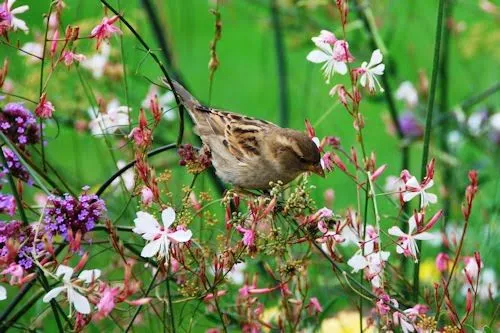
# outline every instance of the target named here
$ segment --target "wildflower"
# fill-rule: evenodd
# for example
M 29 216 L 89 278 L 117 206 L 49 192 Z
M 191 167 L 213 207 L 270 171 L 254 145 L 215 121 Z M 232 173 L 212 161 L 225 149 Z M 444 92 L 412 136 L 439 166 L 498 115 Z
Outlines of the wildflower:
M 448 255 L 447 254 L 442 252 L 442 253 L 437 254 L 435 264 L 436 262 L 436 267 L 440 272 L 444 272 L 448 270 L 448 267 L 450 259 Z
M 51 118 L 53 113 L 55 109 L 52 103 L 46 99 L 46 94 L 44 93 L 41 97 L 39 103 L 35 109 L 35 113 L 38 117 L 46 119 Z
M 16 210 L 16 202 L 14 196 L 8 194 L 4 194 L 0 193 L 0 213 L 5 214 L 12 216 L 15 214 Z
M 413 109 L 418 103 L 418 92 L 410 81 L 405 81 L 401 83 L 396 92 L 396 98 L 397 100 L 401 100 L 405 102 L 408 108 Z
M 0 286 L 0 301 L 7 299 L 7 292 L 5 288 L 6 287 Z
M 173 121 L 176 117 L 176 113 L 173 109 L 175 106 L 175 99 L 174 95 L 171 91 L 167 91 L 165 94 L 160 95 L 158 87 L 155 85 L 151 85 L 145 98 L 142 102 L 142 107 L 146 109 L 147 108 L 152 108 L 152 100 L 154 100 L 155 96 L 158 96 L 159 107 L 163 110 L 164 108 L 163 118 L 168 121 Z
M 428 193 L 425 191 L 432 187 L 434 183 L 432 179 L 427 180 L 421 184 L 418 183 L 417 178 L 413 176 L 405 182 L 405 191 L 403 194 L 403 201 L 406 202 L 410 201 L 417 196 L 420 196 L 421 202 L 421 208 L 425 207 L 431 203 L 433 204 L 437 202 L 437 195 L 430 193 Z
M 113 25 L 119 18 L 119 16 L 114 16 L 111 18 L 104 17 L 99 25 L 94 28 L 91 33 L 91 37 L 97 39 L 97 44 L 96 49 L 98 49 L 103 40 L 109 39 L 112 35 L 117 34 L 122 34 L 121 30 Z
M 115 133 L 120 127 L 129 126 L 129 114 L 131 109 L 126 106 L 120 106 L 117 99 L 114 99 L 108 103 L 105 113 L 100 113 L 96 116 L 95 116 L 93 107 L 89 109 L 89 114 L 92 119 L 89 124 L 89 127 L 93 135 L 97 135 L 110 134 Z
M 418 120 L 413 112 L 408 111 L 398 116 L 398 121 L 402 132 L 405 137 L 412 138 L 418 138 L 422 137 L 424 132 L 422 126 Z
M 500 144 L 500 113 L 494 113 L 489 119 L 489 136 L 491 141 L 496 144 Z
M 120 178 L 115 179 L 112 183 L 111 186 L 116 189 L 116 188 L 120 187 L 120 183 L 121 185 L 122 181 L 127 191 L 129 191 L 129 192 L 133 190 L 135 185 L 135 174 L 133 168 L 129 168 L 124 172 L 123 173 Z M 125 167 L 127 163 L 126 162 L 122 160 L 118 160 L 116 165 L 118 169 L 121 169 Z
M 84 193 L 77 198 L 73 197 L 67 193 L 63 197 L 49 196 L 47 206 L 44 215 L 45 230 L 49 236 L 61 235 L 64 239 L 68 240 L 72 237 L 77 237 L 78 233 L 82 237 L 89 231 L 93 229 L 95 225 L 102 216 L 106 210 L 104 201 L 94 194 L 87 194 L 85 190 Z
M 28 171 L 22 164 L 16 154 L 6 147 L 2 147 L 3 154 L 6 160 L 8 172 L 13 176 L 31 185 L 32 181 L 30 175 Z
M 234 264 L 229 272 L 227 272 L 226 277 L 229 280 L 233 283 L 239 285 L 243 284 L 245 275 L 244 276 L 246 265 L 243 261 L 238 263 Z
M 316 63 L 324 63 L 322 67 L 323 72 L 326 79 L 326 83 L 329 83 L 331 77 L 337 72 L 342 75 L 347 74 L 347 67 L 346 63 L 351 62 L 354 60 L 348 49 L 348 43 L 343 40 L 337 40 L 333 34 L 327 31 L 323 30 L 318 37 L 313 37 L 312 39 L 318 49 L 312 51 L 306 56 L 307 60 Z
M 178 154 L 180 157 L 179 165 L 183 166 L 187 166 L 189 172 L 197 174 L 201 172 L 207 168 L 211 166 L 211 152 L 207 149 L 197 152 L 191 144 L 185 144 L 178 148 Z
M 63 286 L 52 288 L 43 298 L 43 302 L 47 303 L 58 296 L 61 292 L 65 291 L 71 308 L 72 305 L 78 313 L 89 314 L 91 310 L 89 300 L 77 291 L 80 287 L 72 283 L 71 278 L 75 269 L 64 265 L 59 265 L 55 274 L 58 277 L 62 277 Z M 81 272 L 77 279 L 82 281 L 88 285 L 98 279 L 101 273 L 97 268 L 92 270 L 85 270 Z
M 153 193 L 149 187 L 144 186 L 141 191 L 141 198 L 142 204 L 146 206 L 150 206 L 153 200 L 154 195 L 153 194 Z
M 255 232 L 251 229 L 247 229 L 240 226 L 236 226 L 236 230 L 242 234 L 243 234 L 243 240 L 242 240 L 244 245 L 250 247 L 254 247 L 255 245 Z
M 159 259 L 165 258 L 168 259 L 169 255 L 169 249 L 171 241 L 181 243 L 188 242 L 192 236 L 192 231 L 179 229 L 175 232 L 168 228 L 175 222 L 175 211 L 170 207 L 162 211 L 162 218 L 163 226 L 161 226 L 151 214 L 141 211 L 137 212 L 137 218 L 133 220 L 135 224 L 134 232 L 141 235 L 148 242 L 141 252 L 141 256 L 148 258 L 157 255 Z
M 324 311 L 319 301 L 316 297 L 311 297 L 307 306 L 309 314 L 309 315 L 318 314 Z
M 81 63 L 82 67 L 90 71 L 95 79 L 99 79 L 103 76 L 106 66 L 107 66 L 110 52 L 110 46 L 105 43 L 98 52 L 87 59 L 82 60 Z
M 22 149 L 23 149 L 28 145 L 38 143 L 40 139 L 39 129 L 37 125 L 36 119 L 30 111 L 24 107 L 22 103 L 8 103 L 3 108 L 3 112 L 0 112 L 0 129 L 11 141 Z
M 329 95 L 333 97 L 336 94 L 338 94 L 339 99 L 341 103 L 345 106 L 348 104 L 347 97 L 350 96 L 346 89 L 345 90 L 345 86 L 341 84 L 337 84 L 330 90 Z
M 385 66 L 382 62 L 383 56 L 379 49 L 373 51 L 373 52 L 369 63 L 365 62 L 362 63 L 361 67 L 355 70 L 357 74 L 361 75 L 360 78 L 360 84 L 364 87 L 368 87 L 369 91 L 373 93 L 375 90 L 377 85 L 381 93 L 385 91 L 381 86 L 376 76 L 381 76 L 384 72 Z
M 109 315 L 115 306 L 115 298 L 120 292 L 119 288 L 115 287 L 111 288 L 110 286 L 105 286 L 105 288 L 102 292 L 102 296 L 99 301 L 97 305 L 98 312 L 96 313 L 97 321 Z
M 12 9 L 12 7 L 16 0 L 7 0 L 0 6 L 0 34 L 5 33 L 4 29 L 8 27 L 14 31 L 18 30 L 18 29 L 28 33 L 29 29 L 26 24 L 26 22 L 14 16 L 23 13 L 29 10 L 29 6 L 25 5 Z
M 485 109 L 480 109 L 480 110 L 473 113 L 468 117 L 467 122 L 467 126 L 469 133 L 473 136 L 479 136 L 485 132 L 488 119 L 488 111 Z
M 67 50 L 63 52 L 62 57 L 63 60 L 65 65 L 69 67 L 70 66 L 76 61 L 77 62 L 81 62 L 85 60 L 86 59 L 85 55 L 81 54 L 77 54 L 72 52 L 73 51 L 67 51 Z
M 416 240 L 429 240 L 435 238 L 432 234 L 425 232 L 415 232 L 416 227 L 417 229 L 417 224 L 415 215 L 409 219 L 408 224 L 408 233 L 404 233 L 399 227 L 395 226 L 391 227 L 388 231 L 389 234 L 395 236 L 399 237 L 398 244 L 396 247 L 396 252 L 404 255 L 408 257 L 413 257 L 417 263 L 418 259 L 417 257 L 418 253 L 418 249 L 417 245 Z M 423 219 L 423 214 L 417 213 L 416 215 L 418 219 Z
M 367 255 L 363 256 L 360 252 L 349 259 L 348 264 L 350 266 L 353 268 L 353 273 L 366 268 L 366 277 L 371 283 L 374 288 L 381 288 L 381 276 L 383 273 L 383 269 L 390 255 L 390 253 L 386 251 L 379 251 L 377 252 L 373 252 Z

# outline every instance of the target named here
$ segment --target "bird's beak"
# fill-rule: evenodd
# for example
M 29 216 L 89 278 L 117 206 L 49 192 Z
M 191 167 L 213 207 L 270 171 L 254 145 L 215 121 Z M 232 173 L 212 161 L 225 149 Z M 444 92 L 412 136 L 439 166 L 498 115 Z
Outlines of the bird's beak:
M 311 165 L 308 170 L 324 178 L 325 177 L 325 173 L 323 168 L 320 163 L 316 165 Z

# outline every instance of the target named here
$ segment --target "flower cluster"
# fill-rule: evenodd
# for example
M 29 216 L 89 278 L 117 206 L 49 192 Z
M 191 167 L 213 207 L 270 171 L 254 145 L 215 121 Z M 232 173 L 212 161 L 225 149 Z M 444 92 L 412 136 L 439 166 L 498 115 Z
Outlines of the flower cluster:
M 40 140 L 40 136 L 39 129 L 36 123 L 36 119 L 31 112 L 20 103 L 7 103 L 0 111 L 0 129 L 13 143 L 18 145 L 22 149 L 28 145 L 38 143 Z
M 3 153 L 7 163 L 7 168 L 6 172 L 10 172 L 13 176 L 31 185 L 32 180 L 28 171 L 22 164 L 16 154 L 6 147 L 3 147 Z
M 67 240 L 80 239 L 89 231 L 93 229 L 95 225 L 102 216 L 106 210 L 104 201 L 94 194 L 88 194 L 85 192 L 77 198 L 67 194 L 62 197 L 50 196 L 44 214 L 44 220 L 46 232 L 50 236 L 61 235 Z M 79 248 L 78 243 L 76 248 Z
M 20 14 L 26 12 L 29 8 L 29 6 L 25 5 L 18 7 L 14 9 L 12 7 L 16 0 L 5 0 L 0 6 L 0 35 L 7 35 L 7 32 L 11 30 L 15 31 L 18 30 L 23 30 L 26 34 L 29 30 L 25 22 L 14 15 Z
M 33 260 L 41 255 L 45 248 L 44 243 L 40 241 L 41 235 L 38 235 L 32 226 L 23 227 L 21 222 L 17 221 L 5 222 L 0 222 L 0 263 L 2 267 L 8 267 L 12 265 L 18 265 L 25 271 L 29 271 L 34 267 Z M 34 239 L 36 235 L 38 239 Z
M 211 155 L 210 150 L 204 149 L 198 153 L 193 146 L 189 144 L 186 144 L 181 146 L 178 150 L 178 155 L 180 156 L 180 160 L 179 164 L 182 166 L 187 166 L 189 172 L 194 174 L 200 173 L 204 170 L 211 166 Z

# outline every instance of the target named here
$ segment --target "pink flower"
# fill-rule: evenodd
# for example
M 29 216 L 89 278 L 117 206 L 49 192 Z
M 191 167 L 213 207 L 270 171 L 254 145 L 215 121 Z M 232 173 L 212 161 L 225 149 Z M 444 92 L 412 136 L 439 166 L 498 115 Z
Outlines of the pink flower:
M 441 272 L 443 272 L 447 271 L 449 262 L 450 260 L 449 256 L 445 253 L 439 253 L 436 257 L 436 265 L 437 269 Z
M 426 232 L 415 232 L 417 228 L 417 224 L 415 215 L 408 220 L 409 228 L 408 233 L 404 233 L 399 227 L 395 226 L 391 227 L 387 232 L 391 235 L 399 237 L 398 244 L 396 248 L 397 253 L 402 254 L 407 257 L 411 257 L 415 259 L 415 262 L 418 262 L 418 249 L 417 245 L 416 240 L 430 240 L 434 238 L 434 235 Z M 423 219 L 423 214 L 417 213 L 416 215 L 419 220 Z
M 119 18 L 119 16 L 115 16 L 111 18 L 104 17 L 99 25 L 94 28 L 91 33 L 91 37 L 97 39 L 97 44 L 96 49 L 99 49 L 101 42 L 110 38 L 114 34 L 122 34 L 121 30 L 113 25 Z
M 347 106 L 348 100 L 347 102 L 347 97 L 349 96 L 346 89 L 345 90 L 345 86 L 341 84 L 337 84 L 330 90 L 329 95 L 333 97 L 334 95 L 338 94 L 339 99 L 341 103 L 345 106 Z
M 150 206 L 153 200 L 153 193 L 149 187 L 144 186 L 141 191 L 141 198 L 142 204 L 146 206 Z
M 24 21 L 15 17 L 16 14 L 20 14 L 26 12 L 29 8 L 29 6 L 25 5 L 12 9 L 12 7 L 16 0 L 7 0 L 2 4 L 0 6 L 0 34 L 4 34 L 11 29 L 14 31 L 18 30 L 18 29 L 28 33 L 29 29 Z
M 11 279 L 9 283 L 13 285 L 19 282 L 22 278 L 24 274 L 24 270 L 22 266 L 18 264 L 12 263 L 9 267 L 3 270 L 0 274 L 5 275 L 11 275 Z
M 118 287 L 111 288 L 110 286 L 106 286 L 103 292 L 102 291 L 102 296 L 97 305 L 98 312 L 95 316 L 97 317 L 97 321 L 109 315 L 114 308 L 115 306 L 115 298 L 119 293 L 120 291 Z
M 307 306 L 309 314 L 309 315 L 318 314 L 324 311 L 323 310 L 323 309 L 319 302 L 319 301 L 316 297 L 312 297 L 311 299 L 310 297 L 309 303 Z
M 84 61 L 87 58 L 82 54 L 76 54 L 70 51 L 64 51 L 62 55 L 62 58 L 66 66 L 71 66 L 75 61 L 78 62 Z
M 35 109 L 35 114 L 39 117 L 45 119 L 51 118 L 53 113 L 55 109 L 52 103 L 46 99 L 46 94 L 44 93 L 41 97 L 39 103 Z
M 465 257 L 464 260 L 465 265 L 464 269 L 464 273 L 466 277 L 467 280 L 472 287 L 475 288 L 475 283 L 479 276 L 480 271 L 483 267 L 483 263 L 484 262 L 480 261 L 478 266 L 478 261 L 473 257 Z
M 337 40 L 334 34 L 331 32 L 327 30 L 321 30 L 319 35 L 317 37 L 313 37 L 312 40 L 316 45 L 323 43 L 329 44 L 333 46 Z
M 237 231 L 243 234 L 243 244 L 249 247 L 254 247 L 255 245 L 255 232 L 251 229 L 247 229 L 240 226 L 236 226 Z
M 355 73 L 360 74 L 360 83 L 363 87 L 367 87 L 370 92 L 374 92 L 377 85 L 381 93 L 385 91 L 381 86 L 376 76 L 380 76 L 383 75 L 386 66 L 382 63 L 383 57 L 382 53 L 378 49 L 373 52 L 369 63 L 363 62 L 360 68 L 355 69 Z

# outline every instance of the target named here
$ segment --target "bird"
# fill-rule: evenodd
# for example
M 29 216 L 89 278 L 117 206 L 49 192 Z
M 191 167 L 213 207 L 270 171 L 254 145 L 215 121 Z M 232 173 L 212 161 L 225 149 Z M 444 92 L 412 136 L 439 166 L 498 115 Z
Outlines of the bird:
M 209 149 L 212 157 L 212 164 L 218 177 L 224 182 L 240 189 L 249 190 L 267 190 L 271 188 L 273 183 L 281 182 L 287 184 L 305 172 L 312 172 L 324 177 L 324 171 L 320 161 L 321 157 L 319 149 L 315 142 L 304 132 L 288 128 L 283 128 L 268 121 L 250 117 L 240 114 L 208 107 L 202 104 L 186 89 L 178 81 L 171 80 L 173 89 L 165 78 L 163 81 L 171 91 L 176 94 L 194 122 L 194 131 L 201 139 L 203 145 Z

